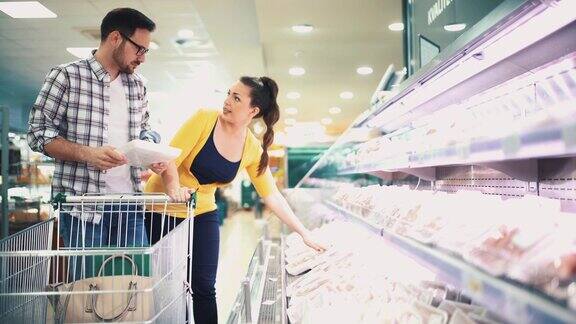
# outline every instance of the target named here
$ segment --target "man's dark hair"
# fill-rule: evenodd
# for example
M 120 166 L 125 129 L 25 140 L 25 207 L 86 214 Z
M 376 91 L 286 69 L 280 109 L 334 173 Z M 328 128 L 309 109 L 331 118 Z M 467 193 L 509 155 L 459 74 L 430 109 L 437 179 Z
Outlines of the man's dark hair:
M 114 31 L 118 31 L 127 36 L 128 38 L 132 36 L 137 28 L 146 29 L 151 32 L 155 31 L 156 25 L 152 20 L 137 10 L 130 8 L 117 8 L 107 13 L 103 19 L 101 25 L 101 41 L 106 40 L 109 34 Z

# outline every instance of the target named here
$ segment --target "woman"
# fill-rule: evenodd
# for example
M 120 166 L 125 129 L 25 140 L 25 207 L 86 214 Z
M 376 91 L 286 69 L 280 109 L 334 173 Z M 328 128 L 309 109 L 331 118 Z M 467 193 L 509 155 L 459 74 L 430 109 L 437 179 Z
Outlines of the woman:
M 156 174 L 150 178 L 145 188 L 145 192 L 165 192 L 175 201 L 183 202 L 190 198 L 190 190 L 197 190 L 196 216 L 194 222 L 192 282 L 194 316 L 196 324 L 217 323 L 217 310 L 215 296 L 215 284 L 219 247 L 219 226 L 214 195 L 216 188 L 232 181 L 240 170 L 245 169 L 257 191 L 267 205 L 283 222 L 300 235 L 306 244 L 318 251 L 324 251 L 323 247 L 312 239 L 311 235 L 294 214 L 284 198 L 278 191 L 268 166 L 268 147 L 272 144 L 274 135 L 273 126 L 280 117 L 279 107 L 276 101 L 278 90 L 276 82 L 269 78 L 243 77 L 230 88 L 222 111 L 200 110 L 183 125 L 172 140 L 171 145 L 181 149 L 182 153 L 176 160 L 165 165 L 154 165 L 152 169 Z M 254 118 L 262 118 L 267 128 L 261 145 L 248 127 Z

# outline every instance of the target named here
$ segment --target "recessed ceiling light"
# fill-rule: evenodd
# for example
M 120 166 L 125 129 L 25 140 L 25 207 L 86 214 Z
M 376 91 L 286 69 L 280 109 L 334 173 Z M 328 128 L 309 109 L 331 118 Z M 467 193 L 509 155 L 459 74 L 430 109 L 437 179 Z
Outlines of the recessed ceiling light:
M 296 115 L 298 113 L 298 109 L 294 107 L 290 107 L 285 109 L 285 112 L 290 115 Z
M 337 114 L 341 113 L 341 109 L 338 107 L 332 107 L 330 108 L 329 109 L 329 113 L 335 115 L 333 114 Z
M 292 26 L 292 30 L 297 33 L 302 33 L 302 34 L 306 33 L 310 33 L 315 28 L 311 25 L 307 24 L 299 24 L 301 25 L 296 25 Z
M 157 50 L 159 47 L 159 46 L 156 42 L 152 41 L 151 41 L 149 45 L 149 48 L 153 50 Z
M 293 67 L 289 69 L 289 74 L 295 76 L 300 76 L 305 74 L 306 72 L 304 68 L 300 67 Z
M 284 123 L 287 125 L 294 125 L 296 122 L 296 120 L 292 118 L 288 118 L 284 120 Z
M 324 118 L 323 119 L 322 117 L 321 122 L 323 125 L 328 125 L 332 123 L 332 119 L 328 117 Z
M 189 39 L 194 37 L 194 31 L 189 29 L 182 29 L 178 31 L 177 36 L 180 38 L 185 39 Z
M 392 31 L 403 31 L 404 29 L 404 24 L 402 23 L 393 23 L 388 26 L 388 28 Z
M 354 96 L 352 92 L 348 91 L 343 91 L 345 92 L 340 93 L 340 98 L 345 99 L 352 99 Z
M 295 100 L 300 98 L 301 97 L 300 93 L 296 92 L 290 92 L 288 93 L 287 94 L 287 98 L 290 99 Z
M 361 75 L 368 75 L 373 73 L 373 69 L 371 67 L 367 66 L 363 66 L 358 68 L 357 69 L 357 73 Z
M 461 31 L 465 29 L 467 25 L 464 23 L 452 23 L 454 24 L 450 24 L 444 25 L 444 28 L 446 31 L 455 32 Z
M 68 52 L 76 57 L 81 59 L 85 59 L 91 57 L 91 52 L 97 48 L 91 47 L 70 47 L 65 49 L 68 51 Z
M 26 1 L 24 2 L 0 2 L 0 10 L 8 15 L 13 18 L 55 18 L 58 16 L 56 14 L 37 1 Z

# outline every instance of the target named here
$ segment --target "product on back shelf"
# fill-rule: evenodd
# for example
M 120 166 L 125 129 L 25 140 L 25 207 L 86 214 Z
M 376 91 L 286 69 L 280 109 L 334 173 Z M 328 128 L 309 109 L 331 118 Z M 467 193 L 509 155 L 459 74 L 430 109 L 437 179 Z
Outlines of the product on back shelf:
M 420 210 L 422 207 L 422 202 L 418 201 L 405 211 L 405 213 L 401 214 L 394 225 L 393 230 L 396 234 L 405 236 L 409 233 L 411 226 L 415 223 L 419 216 Z
M 395 229 L 397 233 L 413 238 L 424 243 L 431 243 L 433 237 L 444 225 L 446 206 L 444 203 L 446 198 L 446 193 L 432 193 L 424 192 L 419 195 L 419 202 L 414 209 L 409 212 L 411 217 L 409 218 L 403 218 L 401 220 Z M 407 219 L 411 222 L 406 222 L 405 219 Z
M 9 213 L 9 221 L 13 223 L 26 223 L 37 222 L 47 220 L 49 216 L 46 212 L 39 212 L 39 210 L 35 208 L 30 209 L 16 210 Z
M 495 196 L 484 195 L 478 192 L 461 192 L 445 196 L 441 208 L 451 211 L 448 213 L 443 213 L 442 228 L 430 239 L 437 245 L 445 249 L 450 250 L 460 255 L 464 254 L 471 248 L 469 243 L 478 241 L 484 235 L 498 224 L 501 212 L 500 206 L 502 202 L 500 198 Z M 482 208 L 470 208 L 470 206 L 482 206 Z
M 27 165 L 22 167 L 21 171 L 17 178 L 16 182 L 20 184 L 35 185 L 41 185 L 50 184 L 51 181 L 49 177 L 43 174 L 39 168 L 35 165 Z
M 554 234 L 549 236 L 538 244 L 510 267 L 507 275 L 512 278 L 535 287 L 559 299 L 568 299 L 568 287 L 576 282 L 576 235 L 573 230 L 576 225 L 573 215 L 560 213 L 556 217 L 552 215 L 548 216 L 551 222 L 557 221 L 557 229 Z
M 555 232 L 556 224 L 548 217 L 537 217 L 543 215 L 552 215 L 558 212 L 554 208 L 540 202 L 545 200 L 537 200 L 529 198 L 510 199 L 502 203 L 502 213 L 499 219 L 501 224 L 483 235 L 464 255 L 466 259 L 494 275 L 502 275 L 508 270 L 509 266 L 518 261 L 540 242 Z M 527 222 L 528 217 L 531 221 Z

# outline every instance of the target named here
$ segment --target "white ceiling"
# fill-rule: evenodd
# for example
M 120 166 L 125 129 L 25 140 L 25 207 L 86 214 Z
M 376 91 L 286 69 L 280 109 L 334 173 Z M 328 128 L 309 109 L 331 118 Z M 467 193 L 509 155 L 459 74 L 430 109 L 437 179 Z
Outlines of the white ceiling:
M 292 116 L 299 122 L 317 121 L 330 116 L 335 122 L 326 129 L 332 134 L 340 133 L 361 111 L 367 108 L 369 99 L 388 65 L 392 63 L 399 69 L 403 68 L 402 49 L 402 33 L 389 31 L 387 27 L 390 23 L 402 21 L 401 0 L 233 0 L 41 0 L 40 2 L 59 16 L 54 19 L 14 19 L 0 12 L 0 99 L 8 97 L 17 98 L 26 109 L 33 101 L 45 75 L 52 66 L 76 59 L 64 49 L 68 47 L 97 46 L 98 40 L 92 38 L 86 31 L 98 30 L 101 19 L 110 9 L 121 7 L 134 7 L 150 17 L 157 23 L 157 30 L 152 37 L 161 47 L 149 55 L 140 71 L 148 80 L 153 121 L 169 133 L 199 106 L 220 107 L 225 89 L 240 75 L 268 75 L 276 80 L 280 87 L 280 107 L 298 107 L 299 113 L 295 116 L 282 115 L 282 120 Z M 188 48 L 182 48 L 174 43 L 178 30 L 185 28 L 194 30 L 194 45 Z M 290 26 L 302 23 L 312 24 L 316 29 L 310 34 L 302 35 L 292 32 Z M 288 69 L 293 66 L 303 66 L 308 73 L 300 77 L 289 76 Z M 369 64 L 375 72 L 367 77 L 356 74 L 356 67 Z M 355 96 L 352 100 L 339 99 L 339 93 L 346 90 L 352 91 Z M 286 99 L 287 91 L 298 91 L 303 96 L 298 100 Z M 343 108 L 340 115 L 329 115 L 328 109 L 333 106 Z M 281 122 L 278 129 L 284 129 Z

